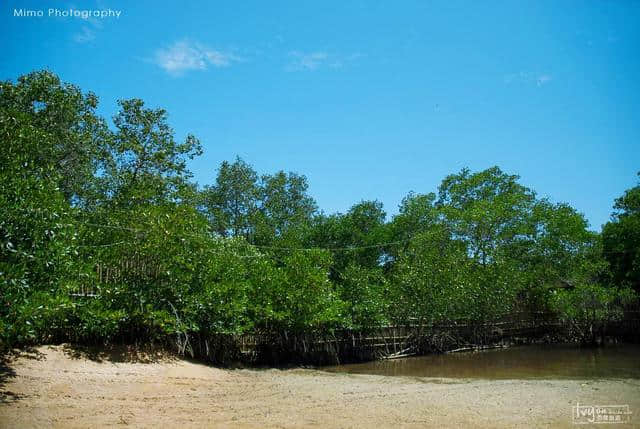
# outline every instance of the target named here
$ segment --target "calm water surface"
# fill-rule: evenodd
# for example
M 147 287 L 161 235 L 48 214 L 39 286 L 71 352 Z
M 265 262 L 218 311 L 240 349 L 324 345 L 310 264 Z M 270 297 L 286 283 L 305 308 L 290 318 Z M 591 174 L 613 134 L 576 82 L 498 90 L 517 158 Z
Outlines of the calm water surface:
M 597 349 L 587 349 L 566 345 L 532 345 L 511 348 L 472 352 L 444 354 L 334 366 L 321 368 L 327 371 L 336 372 L 398 376 L 460 378 L 505 379 L 556 378 L 631 378 L 640 379 L 640 345 L 614 345 Z

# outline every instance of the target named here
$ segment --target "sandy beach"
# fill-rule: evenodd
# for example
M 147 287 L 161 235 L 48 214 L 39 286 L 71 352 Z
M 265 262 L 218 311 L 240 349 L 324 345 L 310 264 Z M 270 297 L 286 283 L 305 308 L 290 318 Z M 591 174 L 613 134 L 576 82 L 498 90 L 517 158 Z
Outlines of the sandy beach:
M 0 428 L 58 427 L 62 428 L 135 427 L 327 427 L 335 428 L 379 427 L 572 427 L 572 407 L 576 404 L 628 404 L 635 415 L 640 412 L 640 380 L 483 380 L 433 379 L 328 373 L 313 369 L 221 369 L 157 353 L 140 354 L 127 352 L 106 354 L 86 352 L 66 346 L 43 346 L 21 353 L 5 362 L 0 377 Z

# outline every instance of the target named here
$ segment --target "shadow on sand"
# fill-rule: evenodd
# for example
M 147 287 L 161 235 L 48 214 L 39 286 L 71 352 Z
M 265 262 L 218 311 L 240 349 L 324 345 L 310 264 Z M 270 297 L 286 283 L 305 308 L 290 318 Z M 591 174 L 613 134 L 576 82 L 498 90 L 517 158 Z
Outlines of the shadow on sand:
M 109 345 L 91 346 L 72 344 L 64 344 L 62 347 L 63 352 L 69 357 L 73 359 L 87 359 L 97 362 L 128 363 L 153 363 L 173 361 L 178 359 L 175 354 L 160 346 L 152 345 Z
M 10 403 L 22 399 L 23 395 L 5 389 L 10 379 L 16 377 L 16 372 L 11 366 L 13 361 L 19 358 L 23 358 L 37 360 L 41 360 L 44 358 L 44 354 L 32 347 L 28 347 L 22 349 L 9 351 L 0 355 L 0 404 Z

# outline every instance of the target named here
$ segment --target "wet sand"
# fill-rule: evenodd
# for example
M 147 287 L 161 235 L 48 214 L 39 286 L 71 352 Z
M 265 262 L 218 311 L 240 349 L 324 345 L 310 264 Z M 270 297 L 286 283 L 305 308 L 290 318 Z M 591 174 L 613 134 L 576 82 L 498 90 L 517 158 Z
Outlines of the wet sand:
M 230 370 L 215 368 L 161 354 L 94 354 L 63 346 L 44 346 L 5 362 L 0 372 L 0 428 L 56 427 L 75 428 L 124 426 L 141 427 L 332 427 L 338 428 L 383 427 L 575 427 L 570 418 L 574 404 L 628 404 L 640 423 L 640 380 L 494 380 L 442 379 L 330 373 L 311 369 Z

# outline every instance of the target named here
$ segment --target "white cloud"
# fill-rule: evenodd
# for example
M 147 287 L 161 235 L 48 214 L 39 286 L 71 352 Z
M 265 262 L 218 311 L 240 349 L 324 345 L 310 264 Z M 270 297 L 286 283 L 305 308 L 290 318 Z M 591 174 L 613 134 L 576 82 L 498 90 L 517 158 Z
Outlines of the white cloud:
M 176 76 L 192 70 L 206 70 L 210 65 L 218 68 L 229 66 L 235 62 L 241 61 L 241 59 L 233 54 L 227 53 L 209 48 L 201 44 L 190 42 L 185 40 L 176 42 L 163 49 L 159 49 L 155 55 L 154 62 L 160 67 L 168 73 Z
M 553 75 L 546 73 L 537 73 L 524 71 L 520 71 L 522 72 L 509 74 L 504 76 L 504 82 L 507 84 L 511 84 L 517 82 L 528 84 L 534 84 L 539 87 L 547 84 L 553 80 Z
M 552 80 L 552 76 L 547 74 L 541 74 L 543 75 L 539 75 L 536 81 L 537 86 L 542 86 L 546 84 Z
M 73 38 L 78 43 L 86 43 L 91 41 L 95 39 L 96 35 L 95 36 L 95 31 L 90 28 L 87 26 L 83 26 L 80 32 L 75 34 Z
M 103 30 L 103 25 L 101 21 L 95 18 L 88 18 L 85 20 L 87 23 L 87 25 L 82 25 L 80 32 L 74 34 L 73 40 L 78 43 L 87 43 L 93 41 L 96 37 L 99 31 Z
M 359 53 L 353 54 L 346 56 L 331 55 L 323 51 L 307 52 L 293 51 L 288 53 L 290 60 L 285 69 L 288 71 L 313 71 L 325 66 L 334 69 L 340 68 L 347 63 L 352 62 L 364 56 Z
M 328 58 L 328 54 L 324 52 L 319 52 L 303 53 L 298 51 L 294 51 L 289 53 L 289 55 L 292 59 L 290 63 L 288 64 L 287 69 L 291 71 L 300 70 L 315 70 L 323 64 Z

